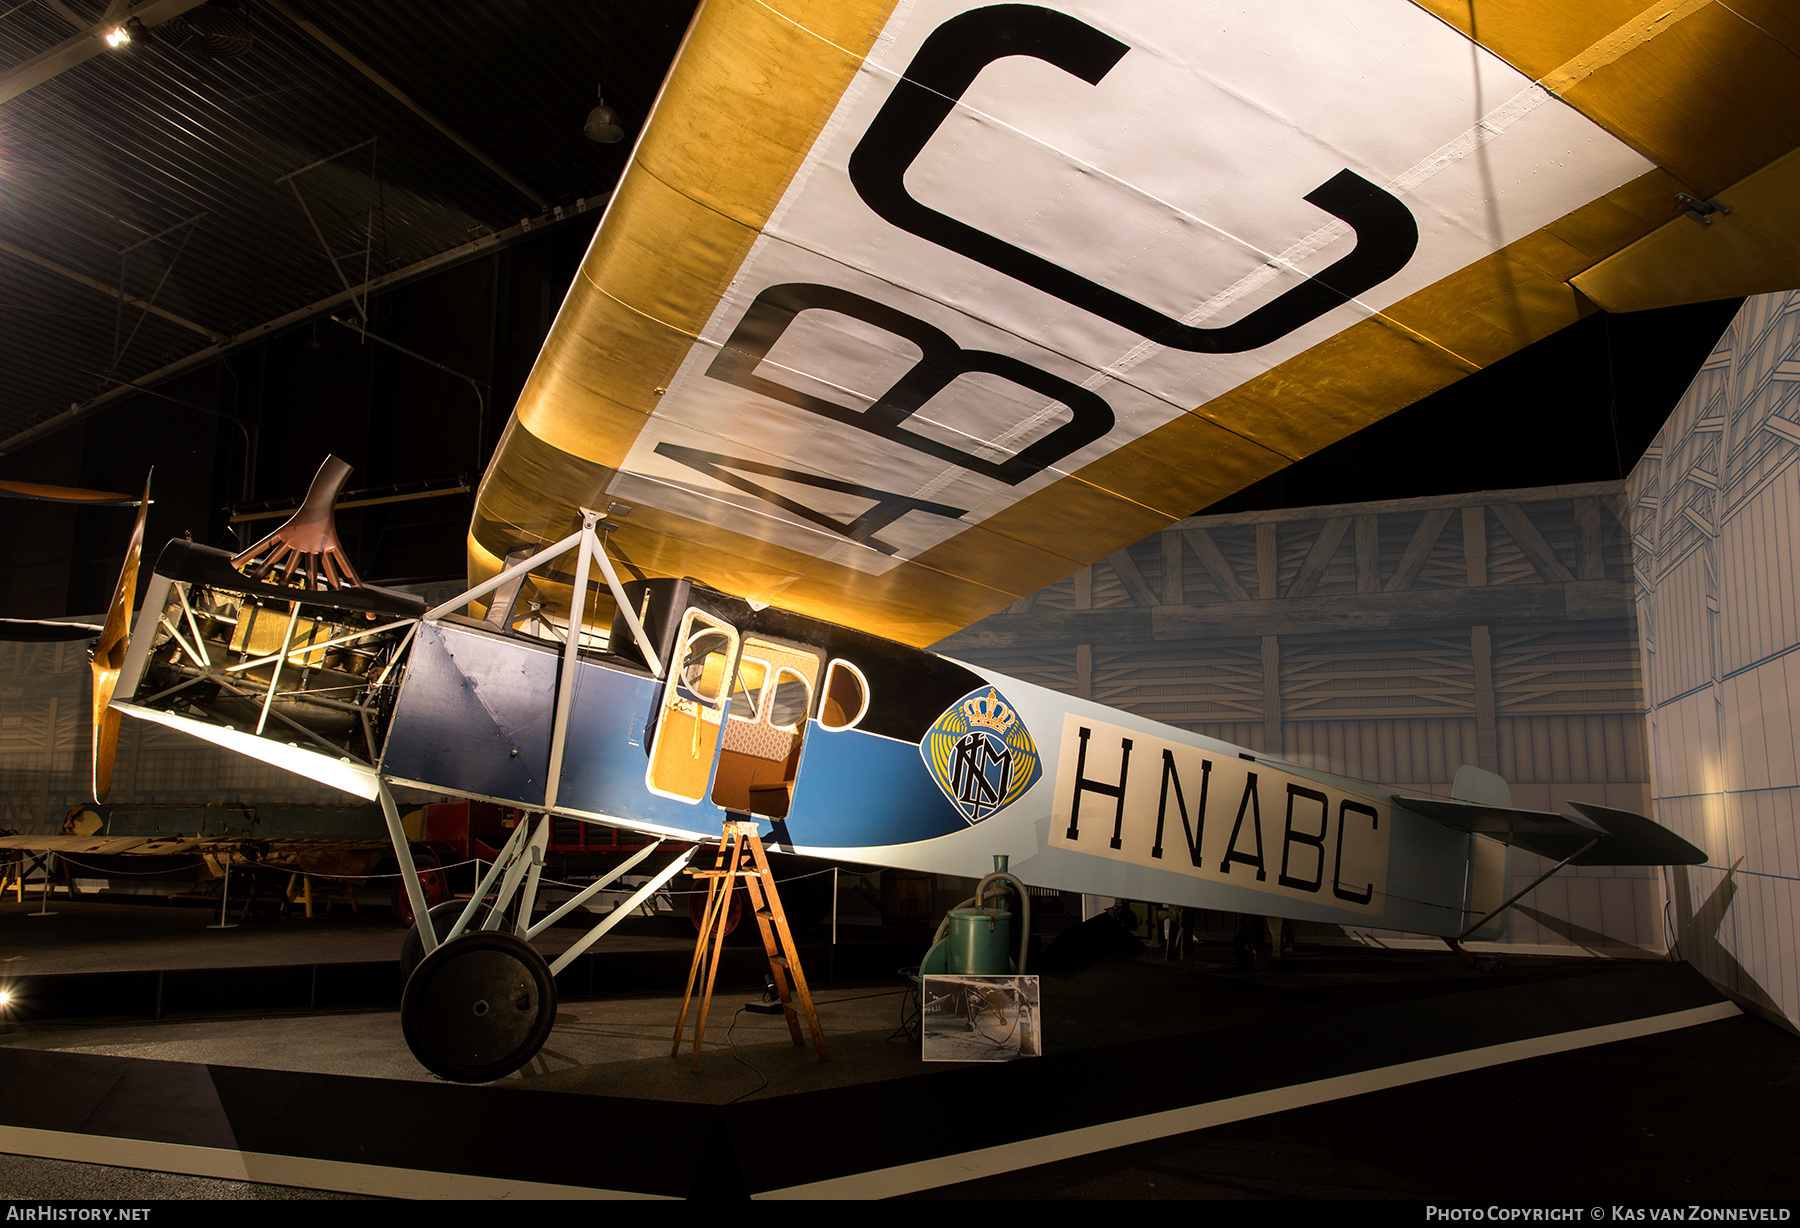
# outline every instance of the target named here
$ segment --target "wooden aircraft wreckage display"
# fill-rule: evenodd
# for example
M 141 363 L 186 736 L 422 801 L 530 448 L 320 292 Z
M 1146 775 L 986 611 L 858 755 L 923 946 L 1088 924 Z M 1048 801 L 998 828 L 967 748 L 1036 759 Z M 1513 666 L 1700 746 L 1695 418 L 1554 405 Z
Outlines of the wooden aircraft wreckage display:
M 157 561 L 111 704 L 382 803 L 419 917 L 426 915 L 388 786 L 398 781 L 532 812 L 442 939 L 426 922 L 401 1014 L 415 1054 L 451 1079 L 495 1078 L 530 1060 L 554 1016 L 553 976 L 607 925 L 547 966 L 529 940 L 605 883 L 531 921 L 551 816 L 619 825 L 678 842 L 717 842 L 728 818 L 750 816 L 780 848 L 840 860 L 980 877 L 999 853 L 1033 886 L 1462 938 L 1488 931 L 1505 875 L 1476 853 L 1500 841 L 1564 865 L 1697 863 L 1703 854 L 1641 817 L 1584 805 L 1574 817 L 1513 809 L 1499 779 L 1465 770 L 1452 801 L 1406 798 L 945 659 L 924 646 L 1572 320 L 1593 300 L 1628 309 L 1669 293 L 1690 238 L 1716 240 L 1701 298 L 1723 294 L 1745 200 L 1789 209 L 1798 86 L 1779 13 L 1755 23 L 1717 4 L 1492 9 L 1368 0 L 1326 6 L 1165 2 L 969 5 L 951 0 L 708 0 L 697 16 L 483 481 L 470 530 L 470 590 L 435 608 L 358 581 L 330 531 L 331 464 L 296 522 L 240 558 L 177 541 Z M 1691 84 L 1733 93 L 1728 119 L 1694 106 L 1666 121 Z M 682 870 L 689 851 L 656 872 L 632 904 Z

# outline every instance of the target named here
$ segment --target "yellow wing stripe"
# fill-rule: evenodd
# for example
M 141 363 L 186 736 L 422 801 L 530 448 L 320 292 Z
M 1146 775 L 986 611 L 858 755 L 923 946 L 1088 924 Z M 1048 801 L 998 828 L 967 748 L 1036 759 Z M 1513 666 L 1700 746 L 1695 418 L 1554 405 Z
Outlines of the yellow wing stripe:
M 1791 5 L 1755 0 L 1727 5 L 1713 0 L 1668 0 L 1646 8 L 1640 0 L 1588 0 L 1580 4 L 1521 4 L 1505 0 L 1414 0 L 1418 5 L 1518 68 L 1683 182 L 1695 194 L 1708 197 L 1800 145 L 1800 60 L 1791 48 L 1800 47 L 1800 27 Z
M 579 273 L 580 283 L 565 304 L 517 406 L 517 416 L 540 440 L 577 458 L 616 468 L 726 289 L 885 22 L 894 0 L 832 0 L 791 16 L 767 4 L 712 0 L 699 14 Z
M 1800 151 L 1795 151 L 1718 194 L 1734 213 L 1703 227 L 1684 215 L 1571 279 L 1576 289 L 1610 311 L 1632 311 L 1792 289 L 1800 285 Z

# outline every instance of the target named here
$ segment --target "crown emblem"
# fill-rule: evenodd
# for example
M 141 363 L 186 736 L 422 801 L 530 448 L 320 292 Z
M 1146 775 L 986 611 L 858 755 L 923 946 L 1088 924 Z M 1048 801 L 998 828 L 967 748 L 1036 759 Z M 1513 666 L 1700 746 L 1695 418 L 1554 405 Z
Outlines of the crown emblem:
M 985 696 L 972 696 L 963 702 L 961 708 L 970 727 L 981 726 L 1004 735 L 1017 719 L 1016 714 L 1005 701 L 999 698 L 996 691 L 990 688 Z
M 935 782 L 966 823 L 975 824 L 1007 808 L 1042 778 L 1042 765 L 1025 720 L 992 686 L 980 686 L 946 709 L 920 742 L 920 752 Z

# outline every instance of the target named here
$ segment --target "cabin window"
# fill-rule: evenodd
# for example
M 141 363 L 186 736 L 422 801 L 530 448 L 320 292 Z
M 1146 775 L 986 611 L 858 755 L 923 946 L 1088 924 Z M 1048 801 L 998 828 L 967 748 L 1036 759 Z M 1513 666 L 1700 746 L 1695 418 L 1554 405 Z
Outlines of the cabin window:
M 855 728 L 868 710 L 869 692 L 867 681 L 859 668 L 849 661 L 840 658 L 832 661 L 827 671 L 819 720 L 822 727 L 831 730 Z
M 711 795 L 714 803 L 728 810 L 774 818 L 786 817 L 791 802 L 806 721 L 822 663 L 818 655 L 803 645 L 747 636 L 737 676 L 732 685 L 732 703 Z
M 717 704 L 722 697 L 735 638 L 729 631 L 716 627 L 700 627 L 689 634 L 686 641 L 681 671 L 682 685 L 697 698 L 706 704 Z
M 769 662 L 745 656 L 741 661 L 732 690 L 730 716 L 733 721 L 755 722 L 759 716 L 769 673 Z
M 777 729 L 794 731 L 805 718 L 810 707 L 811 689 L 808 680 L 791 668 L 783 667 L 777 674 L 771 705 L 769 723 Z

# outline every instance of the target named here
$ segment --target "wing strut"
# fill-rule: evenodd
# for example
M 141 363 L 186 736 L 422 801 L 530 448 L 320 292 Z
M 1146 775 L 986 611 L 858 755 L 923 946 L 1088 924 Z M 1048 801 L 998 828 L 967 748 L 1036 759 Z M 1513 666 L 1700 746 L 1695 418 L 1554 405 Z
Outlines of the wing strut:
M 664 671 L 658 655 L 655 651 L 638 616 L 626 598 L 616 572 L 591 522 L 584 519 L 587 548 L 601 569 L 610 590 L 653 674 L 659 680 L 663 679 Z
M 583 552 L 583 559 L 597 563 L 619 608 L 655 677 L 661 681 L 664 672 L 661 662 L 641 622 L 625 596 L 616 572 L 594 528 L 600 514 L 582 509 L 583 527 L 556 543 L 505 569 L 487 581 L 427 611 L 423 621 L 433 622 L 491 593 L 512 580 L 523 576 L 543 563 L 553 560 L 579 545 Z M 585 584 L 581 584 L 581 591 L 572 598 L 571 611 L 585 607 Z
M 403 822 L 385 780 L 376 776 L 377 798 L 381 807 L 391 843 L 425 954 L 431 954 L 439 944 L 426 902 Z

